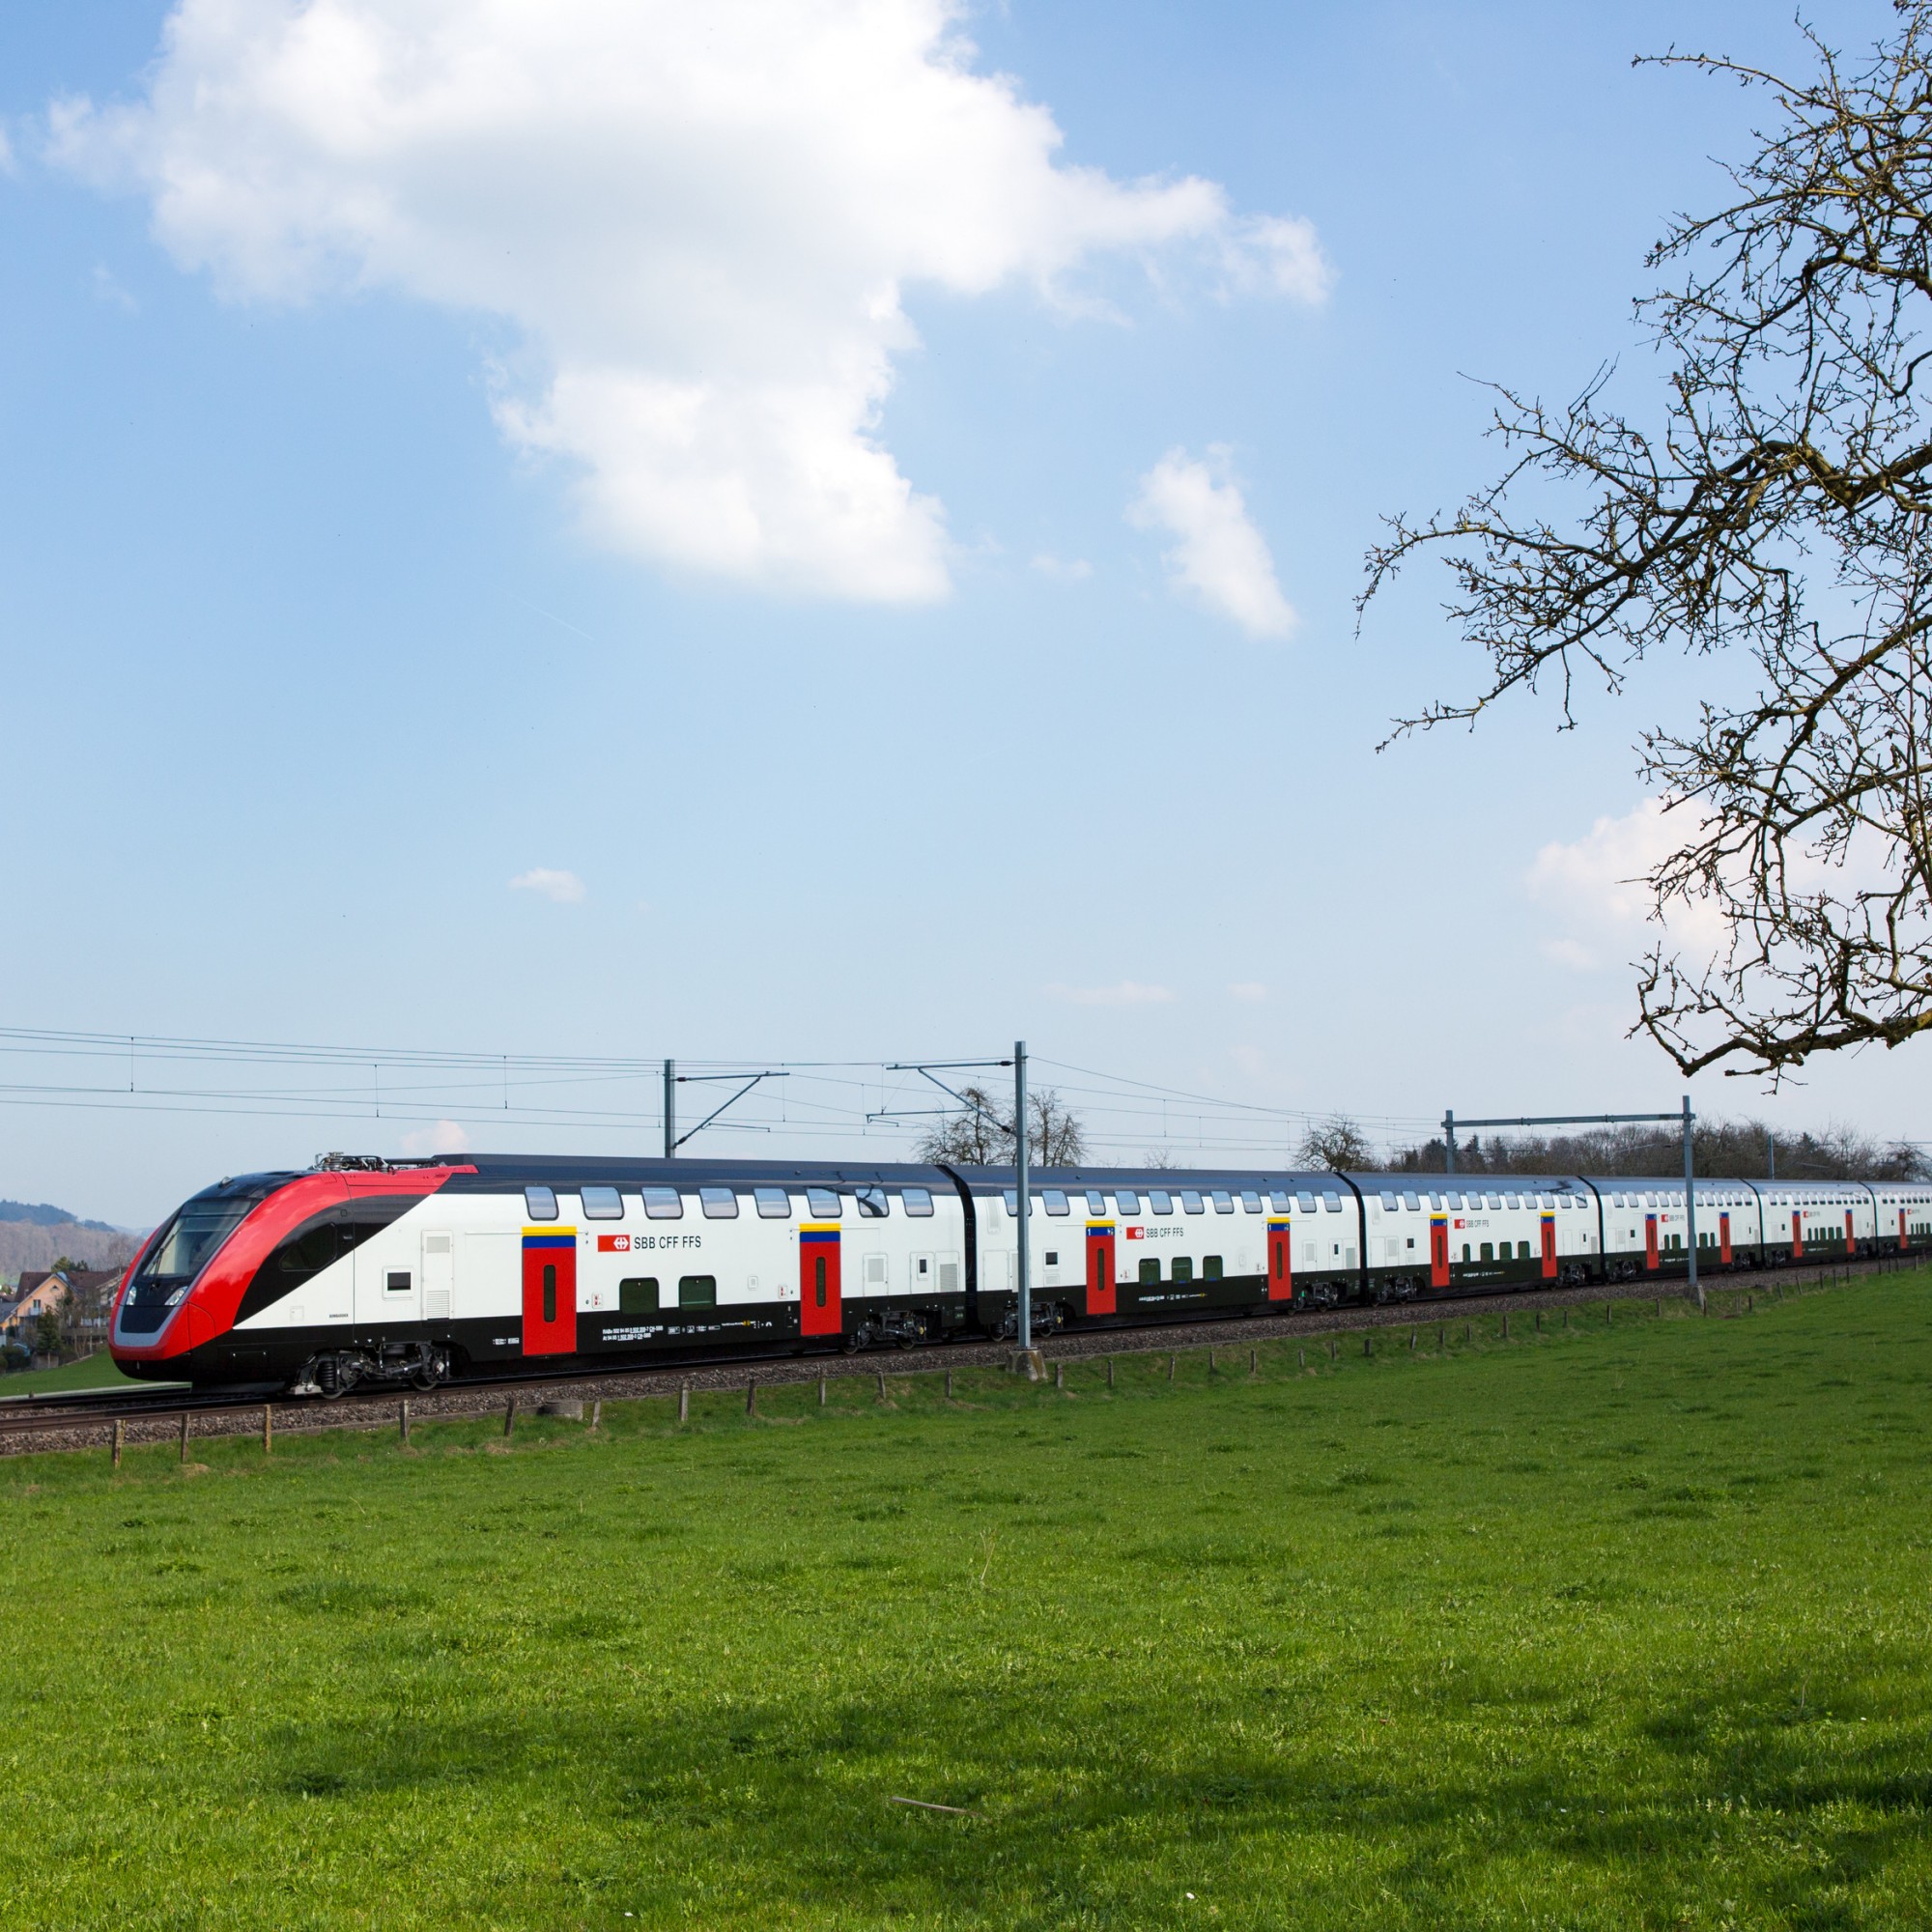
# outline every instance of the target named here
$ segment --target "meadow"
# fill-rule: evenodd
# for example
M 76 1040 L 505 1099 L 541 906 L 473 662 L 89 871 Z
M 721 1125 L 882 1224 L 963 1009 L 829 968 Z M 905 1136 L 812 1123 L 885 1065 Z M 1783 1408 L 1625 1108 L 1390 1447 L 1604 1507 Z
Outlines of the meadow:
M 1064 1391 L 963 1373 L 950 1404 L 936 1376 L 837 1379 L 823 1410 L 810 1385 L 698 1401 L 684 1430 L 664 1402 L 608 1406 L 599 1430 L 560 1421 L 418 1425 L 407 1450 L 388 1434 L 202 1441 L 185 1471 L 172 1447 L 0 1463 L 9 1641 L 0 1647 L 0 1921 L 11 1927 L 1907 1927 L 1932 1923 L 1932 1277 L 1918 1273 L 1758 1303 L 1739 1319 L 1699 1319 L 1679 1302 L 1589 1309 L 1564 1328 L 1425 1327 L 1420 1347 L 1297 1344 L 1203 1356 L 1074 1366 Z

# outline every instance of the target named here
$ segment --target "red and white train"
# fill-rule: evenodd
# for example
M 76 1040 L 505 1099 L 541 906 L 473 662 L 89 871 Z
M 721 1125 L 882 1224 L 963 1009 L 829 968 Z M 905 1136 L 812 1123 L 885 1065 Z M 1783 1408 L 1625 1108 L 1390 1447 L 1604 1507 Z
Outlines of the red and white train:
M 195 1196 L 151 1236 L 123 1278 L 110 1332 L 114 1360 L 132 1377 L 330 1395 L 369 1382 L 433 1387 L 452 1378 L 774 1350 L 864 1347 L 1012 1333 L 1016 1318 L 1017 1193 L 1010 1169 L 465 1156 L 415 1162 L 331 1156 L 310 1171 L 228 1178 Z M 1037 1171 L 1031 1181 L 1034 1323 L 1038 1330 L 1400 1299 L 1687 1272 L 1684 1181 L 1575 1177 L 1522 1178 L 1081 1168 Z M 1932 1183 L 1703 1181 L 1695 1187 L 1699 1270 L 1712 1272 L 1874 1253 L 1932 1251 Z

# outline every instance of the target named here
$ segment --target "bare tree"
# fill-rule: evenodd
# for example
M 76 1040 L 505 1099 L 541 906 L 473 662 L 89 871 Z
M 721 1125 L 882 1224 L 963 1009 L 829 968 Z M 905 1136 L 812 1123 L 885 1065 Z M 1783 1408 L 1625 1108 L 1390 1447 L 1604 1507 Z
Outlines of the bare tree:
M 1374 1151 L 1356 1124 L 1347 1117 L 1338 1115 L 1320 1124 L 1311 1127 L 1301 1141 L 1296 1157 L 1301 1166 L 1311 1168 L 1325 1168 L 1337 1172 L 1371 1169 L 1378 1165 Z
M 1932 734 L 1932 421 L 1920 377 L 1932 302 L 1932 0 L 1894 0 L 1899 28 L 1855 71 L 1812 35 L 1817 73 L 1796 82 L 1718 56 L 1663 56 L 1765 93 L 1774 116 L 1750 158 L 1729 170 L 1736 197 L 1713 214 L 1677 216 L 1647 261 L 1676 278 L 1635 306 L 1668 377 L 1658 422 L 1641 422 L 1610 405 L 1607 370 L 1563 410 L 1499 387 L 1492 432 L 1508 454 L 1502 476 L 1452 516 L 1392 523 L 1390 540 L 1371 553 L 1364 606 L 1418 550 L 1445 549 L 1460 587 L 1449 612 L 1492 660 L 1486 690 L 1398 723 L 1395 734 L 1476 719 L 1510 692 L 1558 682 L 1566 728 L 1579 673 L 1620 692 L 1633 666 L 1659 648 L 1748 654 L 1754 690 L 1642 734 L 1640 773 L 1670 812 L 1677 843 L 1645 877 L 1658 920 L 1699 904 L 1718 911 L 1724 939 L 1706 958 L 1677 951 L 1666 930 L 1640 966 L 1638 1021 L 1688 1073 L 1710 1065 L 1779 1078 L 1816 1054 L 1879 1041 L 1891 1048 L 1932 1027 L 1932 824 L 1927 795 Z
M 967 1086 L 959 1091 L 968 1107 L 961 1114 L 946 1116 L 921 1137 L 915 1150 L 922 1160 L 968 1165 L 1007 1165 L 1014 1160 L 1011 1103 L 997 1104 L 981 1087 Z M 1082 1124 L 1052 1088 L 1040 1088 L 1028 1093 L 1029 1159 L 1041 1166 L 1080 1165 L 1086 1154 Z

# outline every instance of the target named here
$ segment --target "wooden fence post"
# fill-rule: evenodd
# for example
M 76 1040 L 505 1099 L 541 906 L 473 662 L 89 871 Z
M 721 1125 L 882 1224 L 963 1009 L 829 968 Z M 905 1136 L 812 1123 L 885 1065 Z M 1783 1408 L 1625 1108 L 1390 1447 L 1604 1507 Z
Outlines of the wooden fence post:
M 190 1417 L 188 1411 L 183 1410 L 180 1420 L 180 1450 L 179 1461 L 185 1465 L 188 1460 L 188 1448 L 190 1429 Z
M 1304 1372 L 1306 1365 L 1305 1347 L 1298 1348 L 1298 1368 Z
M 1415 1352 L 1417 1346 L 1417 1327 L 1411 1323 L 1408 1345 L 1409 1352 Z
M 1331 1336 L 1329 1345 L 1330 1349 L 1331 1362 L 1338 1360 L 1338 1343 L 1336 1338 Z
M 594 1431 L 600 1428 L 601 1420 L 602 1399 L 598 1398 L 593 1400 L 589 1428 Z
M 1177 1356 L 1174 1352 L 1170 1352 L 1168 1375 L 1168 1379 L 1172 1382 L 1176 1379 Z
M 503 1429 L 504 1439 L 510 1439 L 513 1433 L 517 1407 L 517 1396 L 513 1391 L 507 1399 Z
M 691 1386 L 688 1381 L 681 1384 L 679 1390 L 677 1421 L 681 1425 L 688 1423 Z
M 263 1412 L 263 1448 L 265 1456 L 272 1453 L 272 1406 L 265 1403 Z
M 886 1378 L 883 1371 L 878 1371 L 877 1376 L 877 1401 L 882 1405 L 888 1400 Z
M 946 1399 L 950 1401 L 953 1398 L 953 1371 L 950 1364 L 945 1371 L 945 1391 Z
M 822 1369 L 818 1378 L 818 1406 L 822 1407 L 827 1406 L 827 1376 Z
M 1372 1331 L 1365 1330 L 1363 1336 L 1363 1353 L 1365 1358 L 1372 1357 Z
M 1056 1360 L 1055 1367 L 1055 1388 L 1064 1390 L 1065 1384 L 1065 1365 L 1063 1361 Z
M 745 1413 L 749 1418 L 756 1415 L 755 1394 L 756 1385 L 754 1377 L 748 1377 Z
M 404 1447 L 410 1446 L 410 1426 L 411 1422 L 409 1399 L 406 1397 L 401 1400 L 399 1413 L 399 1438 Z
M 1249 1373 L 1251 1379 L 1258 1375 L 1258 1350 L 1251 1347 L 1250 1353 L 1250 1364 Z
M 1507 1311 L 1504 1311 L 1501 1318 L 1501 1339 L 1505 1340 L 1509 1339 L 1509 1319 Z
M 1106 1357 L 1107 1385 L 1110 1390 L 1115 1387 L 1115 1360 L 1111 1351 Z
M 112 1441 L 112 1466 L 118 1469 L 121 1464 L 125 1435 L 125 1422 L 117 1418 L 113 1425 Z

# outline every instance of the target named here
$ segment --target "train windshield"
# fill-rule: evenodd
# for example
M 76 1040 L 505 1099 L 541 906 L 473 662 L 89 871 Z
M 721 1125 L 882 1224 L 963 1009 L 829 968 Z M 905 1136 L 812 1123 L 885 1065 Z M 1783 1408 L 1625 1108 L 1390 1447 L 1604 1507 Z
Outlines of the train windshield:
M 289 1177 L 278 1175 L 246 1178 L 210 1190 L 186 1203 L 164 1228 L 129 1286 L 126 1305 L 129 1308 L 174 1304 L 249 1212 Z

